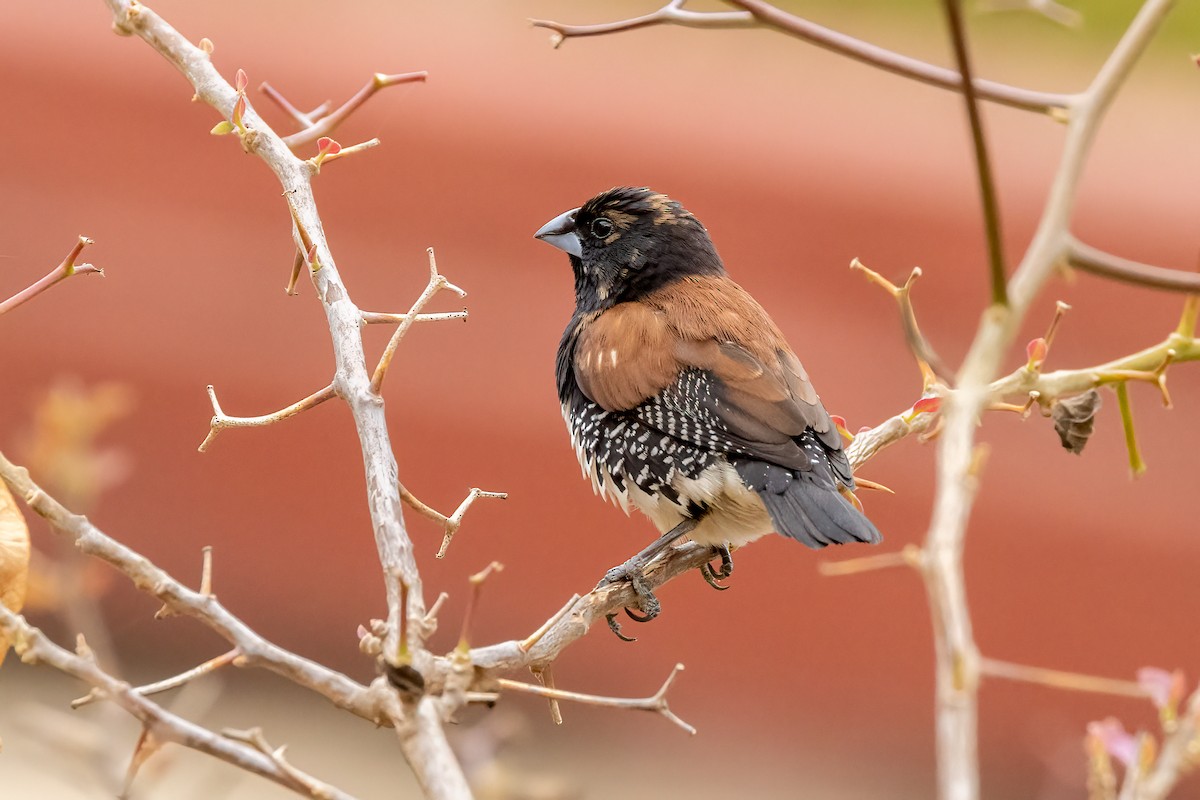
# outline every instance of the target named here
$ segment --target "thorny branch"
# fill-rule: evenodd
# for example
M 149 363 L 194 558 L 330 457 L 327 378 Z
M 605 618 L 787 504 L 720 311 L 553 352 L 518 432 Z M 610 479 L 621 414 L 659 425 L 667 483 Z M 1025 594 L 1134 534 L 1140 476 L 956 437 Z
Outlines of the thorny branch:
M 666 697 L 667 692 L 678 673 L 684 669 L 683 664 L 676 664 L 664 683 L 654 695 L 644 698 L 620 698 L 601 696 L 561 690 L 545 686 L 540 686 L 501 678 L 497 680 L 497 685 L 503 689 L 531 694 L 554 700 L 564 700 L 599 706 L 652 711 L 661 715 L 673 724 L 690 734 L 695 735 L 697 729 L 675 715 L 669 708 Z
M 16 466 L 0 452 L 0 479 L 36 513 L 46 519 L 54 530 L 68 539 L 82 553 L 94 556 L 111 565 L 130 579 L 136 588 L 159 599 L 178 614 L 199 619 L 241 652 L 237 665 L 263 667 L 327 698 L 337 706 L 373 722 L 379 721 L 373 702 L 367 695 L 367 688 L 333 670 L 284 650 L 268 641 L 227 610 L 214 596 L 190 589 L 142 556 L 103 533 L 84 516 L 72 513 L 33 482 L 24 468 Z
M 308 114 L 299 111 L 268 83 L 263 81 L 259 89 L 302 126 L 302 130 L 283 138 L 283 142 L 293 149 L 330 134 L 350 115 L 381 89 L 406 83 L 423 82 L 429 77 L 426 71 L 390 75 L 375 73 L 358 92 L 337 109 L 325 114 L 325 109 L 331 104 L 327 102 Z
M 349 795 L 302 772 L 284 761 L 281 755 L 268 755 L 217 734 L 167 711 L 128 685 L 105 672 L 98 666 L 81 638 L 76 654 L 55 644 L 40 631 L 0 603 L 0 627 L 12 639 L 16 653 L 27 663 L 46 663 L 89 684 L 140 721 L 158 743 L 175 743 L 206 753 L 249 772 L 255 773 L 298 793 L 312 798 L 351 800 Z
M 976 700 L 982 662 L 973 636 L 962 569 L 962 554 L 969 515 L 986 453 L 974 443 L 979 414 L 1002 394 L 1019 390 L 1046 403 L 1078 386 L 1080 391 L 1105 382 L 1104 370 L 1081 370 L 1042 374 L 1035 359 L 1006 379 L 997 379 L 998 368 L 1035 296 L 1057 266 L 1065 261 L 1125 280 L 1194 291 L 1195 275 L 1171 275 L 1089 250 L 1070 236 L 1069 225 L 1075 194 L 1090 145 L 1112 98 L 1171 6 L 1170 0 L 1147 0 L 1086 91 L 1072 95 L 1047 95 L 971 80 L 979 97 L 1034 111 L 1050 112 L 1068 124 L 1062 159 L 1036 234 L 1009 282 L 997 281 L 993 304 L 985 311 L 975 338 L 953 385 L 931 386 L 931 370 L 925 369 L 926 391 L 935 390 L 941 414 L 928 413 L 929 404 L 919 404 L 856 438 L 848 450 L 855 466 L 898 439 L 943 423 L 938 455 L 937 488 L 932 519 L 919 562 L 929 598 L 936 643 L 936 714 L 939 796 L 945 800 L 973 800 L 978 797 Z M 657 12 L 629 20 L 590 26 L 569 26 L 542 20 L 533 24 L 556 31 L 556 46 L 568 37 L 594 35 L 658 24 L 727 28 L 766 25 L 887 70 L 945 88 L 963 89 L 963 75 L 908 59 L 824 29 L 759 0 L 728 0 L 746 13 L 686 11 L 683 0 L 673 0 Z M 1194 331 L 1172 333 L 1177 340 L 1129 359 L 1140 369 L 1165 370 L 1165 364 L 1194 349 Z M 928 344 L 906 324 L 910 345 L 924 363 Z M 914 559 L 892 558 L 886 564 L 908 563 Z M 982 157 L 981 139 L 976 135 L 977 157 Z M 1108 371 L 1133 365 L 1113 363 Z M 995 259 L 992 275 L 1002 277 Z M 892 287 L 903 308 L 906 299 Z M 1122 390 L 1127 376 L 1116 384 Z
M 1149 0 L 1089 89 L 1075 96 L 1033 92 L 986 81 L 971 81 L 980 97 L 1020 108 L 1055 113 L 1068 121 L 1067 146 L 1039 231 L 1008 286 L 1012 306 L 988 311 L 954 388 L 944 387 L 944 414 L 909 410 L 858 436 L 848 449 L 856 467 L 887 445 L 947 418 L 939 454 L 939 488 L 934 517 L 920 560 L 904 555 L 902 562 L 919 561 L 927 582 L 938 645 L 940 787 L 943 798 L 975 798 L 975 690 L 983 664 L 971 636 L 961 572 L 962 541 L 983 454 L 973 446 L 974 420 L 993 396 L 1017 390 L 1065 394 L 1074 386 L 1104 382 L 1103 369 L 1041 373 L 1030 368 L 994 380 L 998 364 L 1036 292 L 1059 261 L 1100 262 L 1125 277 L 1147 271 L 1113 257 L 1099 258 L 1069 237 L 1067 222 L 1084 157 L 1105 108 L 1171 2 Z M 327 132 L 373 92 L 369 86 L 334 114 L 298 112 L 285 101 L 279 103 L 306 129 L 284 141 L 274 134 L 211 65 L 208 48 L 194 46 L 142 4 L 130 0 L 108 0 L 118 32 L 140 36 L 176 66 L 194 86 L 197 96 L 228 117 L 235 115 L 242 147 L 261 156 L 279 177 L 292 208 L 298 249 L 329 320 L 338 368 L 329 390 L 350 404 L 362 442 L 371 514 L 388 592 L 389 617 L 383 653 L 394 653 L 400 618 L 429 622 L 411 545 L 399 512 L 400 486 L 377 391 L 396 348 L 391 343 L 372 376 L 366 369 L 359 328 L 363 322 L 398 322 L 394 344 L 420 316 L 425 294 L 407 315 L 364 314 L 350 302 L 324 238 L 309 184 L 313 169 L 286 149 Z M 271 645 L 230 614 L 210 595 L 192 591 L 50 499 L 20 470 L 0 456 L 0 475 L 32 506 L 86 551 L 107 560 L 173 609 L 200 619 L 230 641 L 241 654 L 233 663 L 266 667 L 333 700 L 337 705 L 375 722 L 391 722 L 420 782 L 431 796 L 459 797 L 468 789 L 446 745 L 441 724 L 454 708 L 436 693 L 465 678 L 472 690 L 520 666 L 541 671 L 596 621 L 633 600 L 629 586 L 609 585 L 573 600 L 530 637 L 439 657 L 426 652 L 420 636 L 410 637 L 413 666 L 425 677 L 426 695 L 404 700 L 380 679 L 369 688 Z M 739 12 L 690 12 L 677 0 L 652 15 L 602 26 L 568 26 L 539 21 L 563 37 L 590 35 L 663 23 L 702 27 L 771 27 L 892 72 L 945 88 L 962 90 L 962 75 L 847 38 L 756 0 L 730 0 Z M 653 588 L 709 560 L 710 548 L 686 542 L 647 567 L 647 584 Z M 268 756 L 265 744 L 247 749 L 256 770 L 295 788 L 296 776 Z M 1111 370 L 1158 370 L 1163 350 L 1154 348 L 1105 366 Z M 1193 331 L 1169 339 L 1176 360 L 1197 356 Z M 149 701 L 132 688 L 113 695 L 137 716 Z M 430 296 L 443 284 L 431 254 Z M 24 621 L 7 613 L 0 622 L 13 627 Z
M 49 289 L 61 281 L 78 274 L 95 274 L 104 275 L 103 270 L 88 263 L 74 263 L 86 245 L 94 244 L 93 240 L 81 235 L 63 261 L 35 283 L 0 303 L 0 315 L 12 310 Z
M 220 431 L 227 428 L 242 427 L 255 427 L 269 425 L 287 419 L 333 398 L 336 394 L 334 384 L 330 384 L 305 398 L 274 413 L 252 417 L 233 417 L 224 413 L 218 401 L 214 387 L 210 385 L 206 387 L 214 412 L 210 422 L 210 431 L 198 448 L 198 452 L 205 452 Z

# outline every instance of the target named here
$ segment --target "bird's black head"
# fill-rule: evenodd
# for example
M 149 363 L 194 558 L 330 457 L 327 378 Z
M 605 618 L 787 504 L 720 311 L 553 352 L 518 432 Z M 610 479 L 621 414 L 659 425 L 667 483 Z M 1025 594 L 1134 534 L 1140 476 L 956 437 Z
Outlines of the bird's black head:
M 591 311 L 635 299 L 687 276 L 724 274 L 724 268 L 704 226 L 676 201 L 645 188 L 618 187 L 596 196 L 580 207 L 564 213 L 541 228 L 534 236 L 567 252 L 574 270 L 577 310 Z

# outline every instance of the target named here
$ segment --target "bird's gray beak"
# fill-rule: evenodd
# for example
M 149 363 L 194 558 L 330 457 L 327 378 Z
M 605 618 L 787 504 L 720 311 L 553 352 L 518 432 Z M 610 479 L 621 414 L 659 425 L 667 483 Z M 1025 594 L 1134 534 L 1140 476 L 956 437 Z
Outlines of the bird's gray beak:
M 556 217 L 544 225 L 535 233 L 534 237 L 562 250 L 575 257 L 582 258 L 581 242 L 575 230 L 575 219 L 579 208 L 575 208 Z

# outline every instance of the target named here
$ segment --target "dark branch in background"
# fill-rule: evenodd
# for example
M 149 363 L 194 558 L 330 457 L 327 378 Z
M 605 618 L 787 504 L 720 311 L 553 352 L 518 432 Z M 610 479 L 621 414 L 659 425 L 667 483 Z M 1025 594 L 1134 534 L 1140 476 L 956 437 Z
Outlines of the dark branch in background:
M 974 161 L 977 168 L 982 207 L 987 240 L 991 282 L 991 292 L 992 304 L 1007 305 L 1006 272 L 1003 251 L 1000 216 L 986 141 L 972 77 L 972 70 L 968 53 L 965 26 L 962 19 L 960 0 L 944 0 L 956 61 L 963 79 L 962 89 L 970 126 L 974 151 Z
M 660 24 L 672 24 L 686 27 L 722 29 L 756 27 L 770 28 L 871 66 L 941 88 L 962 91 L 962 76 L 957 72 L 887 50 L 788 13 L 760 0 L 728 0 L 731 4 L 746 9 L 741 12 L 695 12 L 684 9 L 685 0 L 673 0 L 669 4 L 650 14 L 631 19 L 591 25 L 565 25 L 551 20 L 531 20 L 532 24 L 556 32 L 555 47 L 567 38 L 598 35 Z M 1068 108 L 1071 95 L 1033 91 L 990 81 L 977 79 L 972 83 L 981 98 L 1008 106 L 1038 112 L 1049 113 Z
M 934 86 L 955 91 L 963 91 L 963 76 L 958 72 L 926 63 L 885 49 L 829 29 L 789 13 L 761 0 L 728 0 L 731 4 L 744 8 L 759 22 L 828 50 L 892 73 Z M 979 97 L 1001 104 L 1026 110 L 1048 113 L 1068 107 L 1071 99 L 1069 95 L 1028 90 L 991 81 L 975 79 L 973 85 Z
M 1200 293 L 1200 273 L 1165 268 L 1141 263 L 1110 254 L 1085 244 L 1073 237 L 1068 237 L 1066 259 L 1071 266 L 1097 276 L 1135 285 L 1175 292 Z

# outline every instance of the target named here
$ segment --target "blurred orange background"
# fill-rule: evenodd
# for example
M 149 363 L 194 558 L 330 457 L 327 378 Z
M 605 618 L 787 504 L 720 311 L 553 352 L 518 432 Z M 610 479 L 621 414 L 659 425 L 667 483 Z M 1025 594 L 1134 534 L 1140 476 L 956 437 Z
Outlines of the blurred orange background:
M 385 391 L 402 480 L 421 499 L 449 513 L 472 486 L 509 492 L 509 500 L 477 502 L 444 561 L 434 560 L 441 531 L 409 514 L 428 596 L 450 592 L 433 647 L 452 648 L 467 597 L 466 577 L 495 558 L 506 568 L 488 582 L 475 631 L 480 644 L 523 636 L 654 535 L 648 522 L 603 505 L 580 476 L 555 400 L 552 357 L 573 301 L 567 259 L 530 237 L 543 222 L 611 185 L 648 185 L 676 197 L 708 225 L 732 275 L 761 300 L 789 337 L 830 409 L 857 430 L 909 407 L 921 390 L 890 299 L 846 267 L 853 256 L 898 281 L 920 264 L 915 300 L 921 327 L 948 362 L 961 359 L 987 295 L 984 242 L 961 98 L 850 62 L 769 31 L 649 29 L 551 46 L 528 16 L 588 23 L 648 12 L 656 3 L 162 2 L 151 6 L 191 39 L 212 38 L 218 69 L 269 82 L 302 108 L 348 97 L 374 72 L 430 71 L 429 83 L 385 90 L 334 134 L 344 146 L 378 135 L 382 147 L 325 168 L 314 185 L 329 240 L 353 300 L 366 311 L 405 311 L 425 284 L 427 245 L 449 279 L 468 290 L 469 322 L 416 326 L 404 343 Z M 328 383 L 333 367 L 325 319 L 309 285 L 284 296 L 294 248 L 275 177 L 231 138 L 208 135 L 219 116 L 144 42 L 113 36 L 104 3 L 20 3 L 6 9 L 0 56 L 6 123 L 0 136 L 0 297 L 18 291 L 55 265 L 81 232 L 98 242 L 84 253 L 107 277 L 76 277 L 0 320 L 0 451 L 19 459 L 38 398 L 63 376 L 128 384 L 138 405 L 103 441 L 126 456 L 130 474 L 90 515 L 101 528 L 188 582 L 198 579 L 201 547 L 213 544 L 220 600 L 269 639 L 367 681 L 375 667 L 357 652 L 356 626 L 384 613 L 382 583 L 366 511 L 358 446 L 346 407 L 333 402 L 272 428 L 225 431 L 205 455 L 196 452 L 212 414 L 203 387 L 213 383 L 228 414 L 258 415 L 284 407 Z M 599 629 L 569 649 L 555 668 L 560 688 L 614 695 L 651 695 L 677 661 L 687 665 L 670 694 L 671 709 L 700 729 L 693 739 L 654 716 L 565 706 L 566 725 L 554 727 L 542 701 L 515 695 L 464 720 L 519 719 L 521 734 L 502 751 L 506 770 L 578 789 L 585 797 L 927 797 L 933 795 L 932 642 L 922 584 L 908 569 L 823 579 L 817 562 L 868 554 L 864 548 L 817 553 L 772 536 L 741 552 L 726 594 L 686 576 L 660 591 L 665 613 L 627 645 Z M 1164 411 L 1152 386 L 1131 389 L 1148 474 L 1131 482 L 1112 393 L 1082 458 L 1064 452 L 1047 420 L 992 413 L 980 435 L 993 445 L 966 548 L 967 583 L 977 638 L 985 656 L 1128 679 L 1143 665 L 1199 671 L 1195 456 L 1200 447 L 1200 369 L 1183 364 L 1170 370 L 1174 410 Z M 1200 107 L 1195 8 L 1171 19 L 1111 110 L 1082 183 L 1074 230 L 1087 242 L 1134 259 L 1184 269 L 1195 265 Z M 1082 796 L 1085 723 L 1115 714 L 1130 728 L 1158 729 L 1149 703 L 989 680 L 980 693 L 980 748 L 985 796 L 1055 799 Z M 393 739 L 269 677 L 231 673 L 201 723 L 246 728 L 256 724 L 302 768 L 363 797 L 391 796 L 409 780 Z M 1084 88 L 1137 6 L 1120 1 L 1066 31 L 1030 13 L 970 16 L 977 72 L 989 78 L 1056 92 Z M 1077 275 L 1050 283 L 1019 342 L 1042 334 L 1058 298 L 1072 304 L 1046 367 L 1095 365 L 1160 341 L 1177 323 L 1182 298 Z M 58 759 L 32 739 L 32 697 L 62 708 L 80 687 L 9 658 L 0 677 L 0 777 L 32 797 L 111 797 L 104 773 Z M 1029 240 L 1058 157 L 1064 129 L 1045 117 L 989 105 L 985 110 L 1012 266 Z M 162 678 L 224 651 L 224 644 L 191 620 L 152 621 L 156 605 L 118 580 L 102 604 L 130 680 Z M 945 65 L 950 54 L 938 3 L 788 3 L 798 13 L 869 41 Z M 861 473 L 898 493 L 863 498 L 890 551 L 922 540 L 931 506 L 934 447 L 907 440 L 877 457 Z M 286 796 L 265 782 L 192 755 L 179 758 L 197 796 Z M 64 644 L 76 633 L 50 614 L 31 618 Z M 257 91 L 249 100 L 283 133 L 290 123 Z M 128 755 L 137 730 L 125 720 L 112 736 Z M 155 796 L 190 797 L 168 773 Z M 367 330 L 368 354 L 383 347 L 388 331 Z M 52 553 L 51 536 L 33 522 L 36 547 Z M 102 718 L 92 709 L 72 713 L 80 726 Z M 443 295 L 434 311 L 463 306 Z

